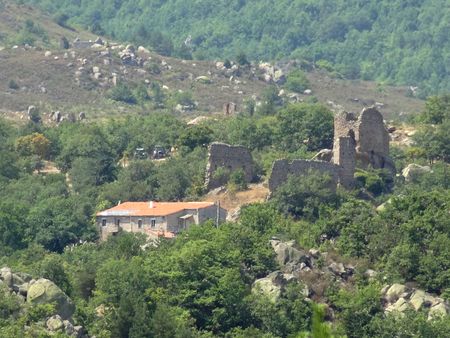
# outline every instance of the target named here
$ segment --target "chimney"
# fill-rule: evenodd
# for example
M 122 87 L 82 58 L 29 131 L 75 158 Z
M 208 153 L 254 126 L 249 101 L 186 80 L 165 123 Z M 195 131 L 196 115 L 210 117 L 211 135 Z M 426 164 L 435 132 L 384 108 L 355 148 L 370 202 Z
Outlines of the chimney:
M 149 208 L 151 208 L 151 209 L 155 207 L 154 202 L 155 201 L 150 201 L 149 204 Z

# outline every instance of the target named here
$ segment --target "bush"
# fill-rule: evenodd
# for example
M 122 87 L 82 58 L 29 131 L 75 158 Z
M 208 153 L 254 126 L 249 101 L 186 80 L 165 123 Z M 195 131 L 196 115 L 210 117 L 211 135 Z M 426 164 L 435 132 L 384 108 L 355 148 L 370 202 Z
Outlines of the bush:
M 300 93 L 307 89 L 308 88 L 310 84 L 304 72 L 300 70 L 295 70 L 287 76 L 287 80 L 285 86 L 285 88 L 291 91 L 295 92 Z
M 389 191 L 391 185 L 393 181 L 391 175 L 387 171 L 383 170 L 363 171 L 365 170 L 358 169 L 355 174 L 355 178 L 359 185 L 376 196 L 380 195 Z
M 246 190 L 248 187 L 245 175 L 245 172 L 241 169 L 232 172 L 230 175 L 228 183 L 235 187 L 237 191 L 239 191 Z
M 305 218 L 312 221 L 317 220 L 322 213 L 329 207 L 336 207 L 338 203 L 338 199 L 336 194 L 333 190 L 333 183 L 330 176 L 313 170 L 303 175 L 289 176 L 286 182 L 275 191 L 272 201 L 279 211 L 286 215 L 290 215 L 296 218 Z
M 19 85 L 13 80 L 11 79 L 8 84 L 8 87 L 11 89 L 15 90 L 19 89 Z
M 132 104 L 136 104 L 137 100 L 130 88 L 125 84 L 121 83 L 118 84 L 118 85 L 109 90 L 108 94 L 107 92 L 107 97 L 115 101 L 126 102 L 124 103 Z

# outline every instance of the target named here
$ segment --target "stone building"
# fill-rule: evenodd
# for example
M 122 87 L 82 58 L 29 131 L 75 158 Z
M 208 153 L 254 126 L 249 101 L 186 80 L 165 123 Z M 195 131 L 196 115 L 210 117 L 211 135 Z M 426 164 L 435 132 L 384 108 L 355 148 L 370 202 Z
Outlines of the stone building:
M 116 235 L 121 231 L 147 234 L 149 238 L 173 238 L 180 232 L 189 228 L 190 225 L 203 223 L 208 220 L 212 220 L 218 223 L 224 222 L 227 214 L 226 210 L 212 202 L 128 202 L 122 203 L 112 208 L 97 213 L 96 218 L 97 227 L 101 236 L 101 240 L 105 240 L 112 235 Z
M 206 177 L 205 186 L 208 191 L 222 186 L 228 182 L 229 174 L 240 169 L 244 172 L 246 181 L 250 183 L 253 179 L 255 174 L 255 168 L 252 156 L 249 150 L 242 146 L 232 146 L 227 144 L 214 142 L 210 146 L 208 160 L 206 171 Z
M 316 170 L 330 175 L 335 186 L 340 185 L 348 189 L 353 188 L 355 183 L 354 176 L 355 170 L 357 166 L 363 168 L 371 167 L 377 169 L 387 168 L 391 173 L 395 174 L 395 166 L 389 155 L 389 134 L 384 124 L 383 117 L 379 111 L 372 107 L 364 109 L 358 117 L 353 114 L 345 112 L 336 113 L 334 121 L 334 142 L 332 150 L 323 150 L 314 158 L 323 159 L 329 159 L 329 161 L 312 160 L 295 160 L 290 163 L 286 160 L 279 160 L 274 162 L 271 175 L 269 179 L 269 187 L 271 194 L 281 185 L 286 181 L 289 175 L 305 175 L 311 170 Z

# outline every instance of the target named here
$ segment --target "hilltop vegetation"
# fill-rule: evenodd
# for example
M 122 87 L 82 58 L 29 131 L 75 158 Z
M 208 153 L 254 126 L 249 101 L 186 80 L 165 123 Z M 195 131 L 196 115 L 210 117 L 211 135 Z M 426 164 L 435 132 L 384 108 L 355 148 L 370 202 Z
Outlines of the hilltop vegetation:
M 228 57 L 232 58 L 243 52 L 251 59 L 271 60 L 284 58 L 301 59 L 307 64 L 330 69 L 347 78 L 358 78 L 375 80 L 385 83 L 419 86 L 419 96 L 424 97 L 432 93 L 450 91 L 449 73 L 450 45 L 450 10 L 446 0 L 405 1 L 375 0 L 329 1 L 323 0 L 267 1 L 217 1 L 207 0 L 199 2 L 179 0 L 163 1 L 150 0 L 100 1 L 77 1 L 25 0 L 25 2 L 35 4 L 48 11 L 63 25 L 80 25 L 98 34 L 105 34 L 119 40 L 130 41 L 149 46 L 159 53 L 186 58 L 208 59 Z

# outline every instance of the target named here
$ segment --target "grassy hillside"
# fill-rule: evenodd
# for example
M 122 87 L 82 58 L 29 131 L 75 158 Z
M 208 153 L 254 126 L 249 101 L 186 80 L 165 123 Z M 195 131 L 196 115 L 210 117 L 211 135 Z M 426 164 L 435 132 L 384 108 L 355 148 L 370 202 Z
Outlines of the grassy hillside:
M 199 115 L 221 112 L 225 103 L 236 102 L 239 111 L 245 110 L 245 102 L 251 101 L 262 102 L 268 90 L 273 89 L 273 84 L 267 83 L 257 64 L 245 66 L 235 70 L 228 70 L 212 61 L 194 61 L 162 56 L 154 52 L 138 51 L 136 55 L 145 61 L 141 66 L 124 65 L 118 54 L 126 47 L 110 41 L 108 47 L 64 50 L 59 47 L 59 40 L 64 36 L 71 41 L 78 36 L 84 39 L 93 39 L 97 36 L 82 30 L 62 27 L 54 22 L 52 18 L 29 6 L 3 1 L 3 9 L 0 13 L 0 23 L 3 40 L 0 44 L 0 80 L 0 113 L 16 120 L 25 117 L 24 112 L 29 105 L 36 105 L 43 114 L 59 110 L 63 113 L 74 113 L 85 112 L 92 118 L 141 113 L 157 110 L 165 110 L 191 119 Z M 407 87 L 382 86 L 372 81 L 338 79 L 332 72 L 320 69 L 312 69 L 305 75 L 307 84 L 313 95 L 295 94 L 297 100 L 322 102 L 332 108 L 338 105 L 349 111 L 359 111 L 366 106 L 382 103 L 381 110 L 388 119 L 397 116 L 403 112 L 409 113 L 421 111 L 424 103 L 416 98 L 406 96 Z M 114 86 L 112 81 L 115 74 L 120 82 L 134 90 L 145 94 L 143 100 L 134 105 L 109 99 Z M 187 102 L 195 103 L 192 110 L 181 112 L 176 107 Z M 155 85 L 160 89 L 160 102 L 156 102 Z M 297 68 L 282 66 L 286 75 Z M 33 47 L 25 47 L 24 37 L 29 41 Z M 286 89 L 285 101 L 293 93 Z M 102 76 L 95 78 L 95 67 Z M 278 84 L 277 92 L 286 87 Z M 204 75 L 210 81 L 199 81 Z
M 336 71 L 348 78 L 360 78 L 411 86 L 419 86 L 419 95 L 424 96 L 433 93 L 449 91 L 450 55 L 450 8 L 447 0 L 341 0 L 337 1 L 317 0 L 248 1 L 244 0 L 225 1 L 211 0 L 198 1 L 170 0 L 77 1 L 25 0 L 25 2 L 36 4 L 59 18 L 68 19 L 68 23 L 80 25 L 97 33 L 103 33 L 120 40 L 129 40 L 149 45 L 162 54 L 200 58 L 234 57 L 240 52 L 244 52 L 253 59 L 300 58 L 310 63 L 323 64 L 325 60 Z

